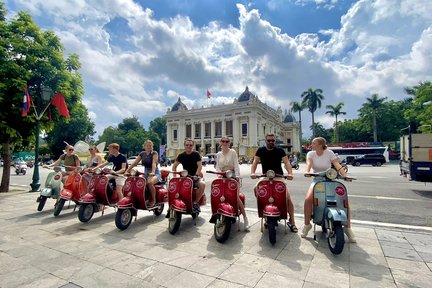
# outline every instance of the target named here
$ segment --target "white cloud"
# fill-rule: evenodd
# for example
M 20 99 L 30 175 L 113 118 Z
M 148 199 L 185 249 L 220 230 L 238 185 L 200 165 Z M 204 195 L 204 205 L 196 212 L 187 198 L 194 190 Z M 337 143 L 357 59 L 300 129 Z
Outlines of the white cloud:
M 82 66 L 81 72 L 86 86 L 84 101 L 97 125 L 96 129 L 100 134 L 106 126 L 121 122 L 126 117 L 137 115 L 143 124 L 163 114 L 180 98 L 191 108 L 206 105 L 205 89 L 210 89 L 213 93 L 211 102 L 215 105 L 228 102 L 240 95 L 246 85 L 265 102 L 288 110 L 290 101 L 300 101 L 300 94 L 309 88 L 322 88 L 325 96 L 323 107 L 345 101 L 346 118 L 357 117 L 357 111 L 364 99 L 374 93 L 394 99 L 404 99 L 403 88 L 432 78 L 432 48 L 432 0 L 358 0 L 341 19 L 341 28 L 318 32 L 331 38 L 325 43 L 314 33 L 300 34 L 293 38 L 283 33 L 268 20 L 263 20 L 259 12 L 237 3 L 239 14 L 239 28 L 212 22 L 204 27 L 198 27 L 187 17 L 178 16 L 168 19 L 156 20 L 151 11 L 130 0 L 102 1 L 15 0 L 17 7 L 28 9 L 32 14 L 53 21 L 46 27 L 55 31 L 65 46 L 67 53 L 78 53 Z M 121 44 L 106 26 L 115 18 L 124 19 L 130 33 L 121 37 Z M 316 112 L 317 119 L 328 127 L 334 123 L 323 108 Z M 297 1 L 298 6 L 312 2 L 321 7 L 332 8 L 338 1 Z M 310 116 L 303 112 L 305 134 L 310 126 Z M 285 1 L 268 1 L 268 6 L 275 9 Z

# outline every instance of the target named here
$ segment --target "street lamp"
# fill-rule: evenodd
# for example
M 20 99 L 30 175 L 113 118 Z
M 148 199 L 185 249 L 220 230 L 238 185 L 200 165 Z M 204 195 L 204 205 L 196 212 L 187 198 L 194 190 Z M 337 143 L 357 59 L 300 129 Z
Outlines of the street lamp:
M 38 97 L 36 99 L 37 106 L 34 106 L 35 115 L 36 121 L 35 133 L 36 137 L 35 142 L 35 160 L 34 171 L 32 179 L 32 183 L 30 184 L 31 188 L 30 192 L 38 192 L 40 187 L 39 167 L 38 163 L 39 153 L 39 143 L 40 125 L 40 121 L 42 117 L 50 105 L 49 101 L 53 95 L 53 91 L 48 87 L 42 86 L 43 87 L 38 86 L 41 88 L 37 92 Z M 48 102 L 48 103 L 44 110 L 38 111 L 39 107 L 45 103 Z

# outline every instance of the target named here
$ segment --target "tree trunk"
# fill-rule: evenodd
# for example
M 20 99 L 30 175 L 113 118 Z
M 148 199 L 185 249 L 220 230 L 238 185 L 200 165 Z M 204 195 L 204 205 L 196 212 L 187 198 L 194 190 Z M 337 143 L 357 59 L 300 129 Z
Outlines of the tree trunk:
M 9 140 L 4 140 L 6 141 L 2 143 L 2 155 L 4 164 L 3 169 L 3 173 L 0 188 L 0 192 L 7 192 L 9 191 L 10 177 L 10 149 L 10 144 Z
M 337 114 L 335 117 L 336 122 L 335 120 L 335 137 L 336 143 L 339 143 L 338 127 L 338 125 Z
M 374 142 L 378 142 L 377 139 L 377 127 L 376 118 L 376 114 L 374 111 L 373 116 L 373 132 Z
M 312 139 L 316 137 L 315 135 L 315 131 L 314 118 L 314 114 L 312 111 Z

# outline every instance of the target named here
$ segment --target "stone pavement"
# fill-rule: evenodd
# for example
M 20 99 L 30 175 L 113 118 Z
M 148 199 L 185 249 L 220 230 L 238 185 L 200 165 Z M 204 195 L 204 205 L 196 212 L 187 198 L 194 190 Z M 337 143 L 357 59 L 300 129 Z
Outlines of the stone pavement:
M 318 243 L 311 238 L 301 239 L 299 234 L 285 233 L 283 227 L 279 226 L 277 232 L 277 243 L 272 247 L 268 240 L 268 234 L 260 232 L 259 220 L 254 210 L 248 213 L 252 225 L 250 233 L 236 231 L 236 223 L 226 244 L 219 244 L 213 237 L 213 225 L 209 224 L 210 206 L 205 206 L 195 225 L 190 215 L 183 217 L 179 232 L 171 236 L 167 230 L 168 222 L 163 215 L 154 218 L 150 212 L 139 211 L 137 220 L 125 231 L 118 230 L 114 223 L 114 208 L 108 208 L 103 216 L 97 212 L 89 223 L 80 223 L 72 207 L 63 211 L 59 217 L 52 217 L 54 200 L 48 199 L 44 211 L 38 212 L 35 200 L 39 193 L 18 192 L 0 193 L 0 287 L 188 287 L 404 287 L 432 287 L 432 229 L 416 230 L 405 230 L 372 226 L 355 225 L 353 229 L 357 238 L 358 244 L 346 244 L 342 254 L 336 257 L 330 253 L 325 238 L 319 237 Z M 301 230 L 302 218 L 298 217 L 297 224 Z

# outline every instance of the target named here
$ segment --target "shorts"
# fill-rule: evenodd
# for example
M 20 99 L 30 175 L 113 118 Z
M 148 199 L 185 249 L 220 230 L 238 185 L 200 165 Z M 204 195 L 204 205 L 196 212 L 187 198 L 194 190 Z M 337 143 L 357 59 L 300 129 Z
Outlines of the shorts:
M 107 175 L 108 177 L 108 179 L 115 179 L 116 186 L 124 186 L 126 178 L 122 175 L 114 176 L 116 175 Z
M 201 178 L 199 178 L 196 180 L 191 179 L 193 180 L 193 187 L 195 188 L 199 188 L 199 186 L 200 182 L 201 182 L 205 183 L 203 179 Z
M 156 169 L 155 174 L 155 175 L 158 179 L 159 183 L 162 179 L 161 174 L 159 169 Z M 151 170 L 153 169 L 149 168 L 145 168 L 144 171 L 146 174 L 147 175 L 143 175 L 145 176 L 143 177 L 147 179 L 149 175 L 147 174 L 151 173 Z

